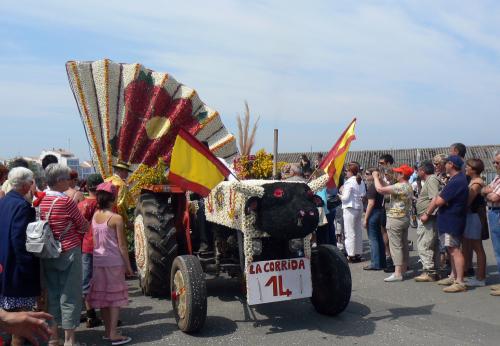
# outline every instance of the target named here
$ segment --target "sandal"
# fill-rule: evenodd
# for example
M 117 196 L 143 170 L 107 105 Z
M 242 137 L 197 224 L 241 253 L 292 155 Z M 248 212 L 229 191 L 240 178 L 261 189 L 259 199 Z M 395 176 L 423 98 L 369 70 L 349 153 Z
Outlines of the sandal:
M 109 337 L 104 335 L 103 337 L 102 335 L 102 340 L 107 341 L 111 340 L 110 339 Z M 121 331 L 119 330 L 118 329 L 116 333 L 120 335 L 121 335 Z
M 122 337 L 121 339 L 109 340 L 113 346 L 122 345 L 130 342 L 133 339 L 130 337 Z

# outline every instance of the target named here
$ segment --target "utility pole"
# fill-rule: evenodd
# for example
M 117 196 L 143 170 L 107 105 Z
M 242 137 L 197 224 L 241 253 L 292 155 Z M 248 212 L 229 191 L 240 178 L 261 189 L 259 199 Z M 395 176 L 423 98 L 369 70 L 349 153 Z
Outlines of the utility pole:
M 274 129 L 274 137 L 273 156 L 273 178 L 276 179 L 277 175 L 277 163 L 278 157 L 277 159 L 278 151 L 278 129 Z

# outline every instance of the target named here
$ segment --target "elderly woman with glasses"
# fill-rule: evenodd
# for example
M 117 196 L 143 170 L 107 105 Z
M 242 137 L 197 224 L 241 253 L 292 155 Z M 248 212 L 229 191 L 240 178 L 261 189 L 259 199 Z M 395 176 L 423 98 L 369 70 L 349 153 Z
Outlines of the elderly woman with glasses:
M 28 223 L 35 221 L 35 211 L 24 197 L 30 190 L 33 183 L 33 172 L 23 167 L 16 167 L 9 172 L 8 177 L 12 189 L 0 201 L 0 308 L 9 311 L 31 311 L 36 302 L 36 297 L 40 295 L 40 287 L 39 260 L 25 250 L 26 230 Z M 13 335 L 12 345 L 23 345 L 25 340 L 18 335 Z
M 446 173 L 446 169 L 445 167 L 447 156 L 444 154 L 438 154 L 434 156 L 432 161 L 434 166 L 435 174 L 440 180 L 443 184 L 446 184 L 448 180 L 448 177 Z
M 45 171 L 47 182 L 50 189 L 40 205 L 40 215 L 42 220 L 47 220 L 52 230 L 54 237 L 61 242 L 62 252 L 58 258 L 52 259 L 43 259 L 42 264 L 44 280 L 48 293 L 48 312 L 54 316 L 54 322 L 51 326 L 52 335 L 48 346 L 58 345 L 57 325 L 61 325 L 65 333 L 65 346 L 75 345 L 75 329 L 80 323 L 80 314 L 82 306 L 82 261 L 81 246 L 83 235 L 88 228 L 88 223 L 79 211 L 74 201 L 64 193 L 69 188 L 70 169 L 60 164 L 50 164 Z

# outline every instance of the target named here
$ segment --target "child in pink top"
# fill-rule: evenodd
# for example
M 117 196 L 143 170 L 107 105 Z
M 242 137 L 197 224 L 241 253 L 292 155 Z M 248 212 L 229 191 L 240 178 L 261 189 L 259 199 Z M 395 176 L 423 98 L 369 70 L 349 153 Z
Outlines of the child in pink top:
M 112 345 L 120 345 L 130 342 L 132 338 L 117 334 L 117 325 L 120 307 L 128 305 L 128 291 L 124 275 L 133 275 L 128 255 L 127 242 L 125 237 L 122 217 L 112 211 L 116 196 L 116 188 L 109 182 L 98 185 L 96 192 L 98 208 L 93 217 L 92 223 L 94 247 L 93 254 L 93 275 L 89 294 L 87 299 L 93 308 L 100 308 L 105 326 L 105 338 L 109 340 Z

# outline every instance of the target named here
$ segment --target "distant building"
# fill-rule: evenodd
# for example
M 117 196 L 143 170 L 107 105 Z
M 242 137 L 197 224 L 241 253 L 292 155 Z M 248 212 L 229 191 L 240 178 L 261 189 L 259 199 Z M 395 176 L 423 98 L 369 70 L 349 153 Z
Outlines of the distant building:
M 87 161 L 80 162 L 79 158 L 75 157 L 73 153 L 63 149 L 53 149 L 51 150 L 43 150 L 39 157 L 40 163 L 44 156 L 51 154 L 57 157 L 59 163 L 67 166 L 74 171 L 78 172 L 79 179 L 86 179 L 89 174 L 95 173 L 95 170 L 91 162 Z
M 79 175 L 81 178 L 82 179 L 87 179 L 87 178 L 90 174 L 94 174 L 95 172 L 94 166 L 92 165 L 91 161 L 83 161 L 80 165 L 80 170 Z

